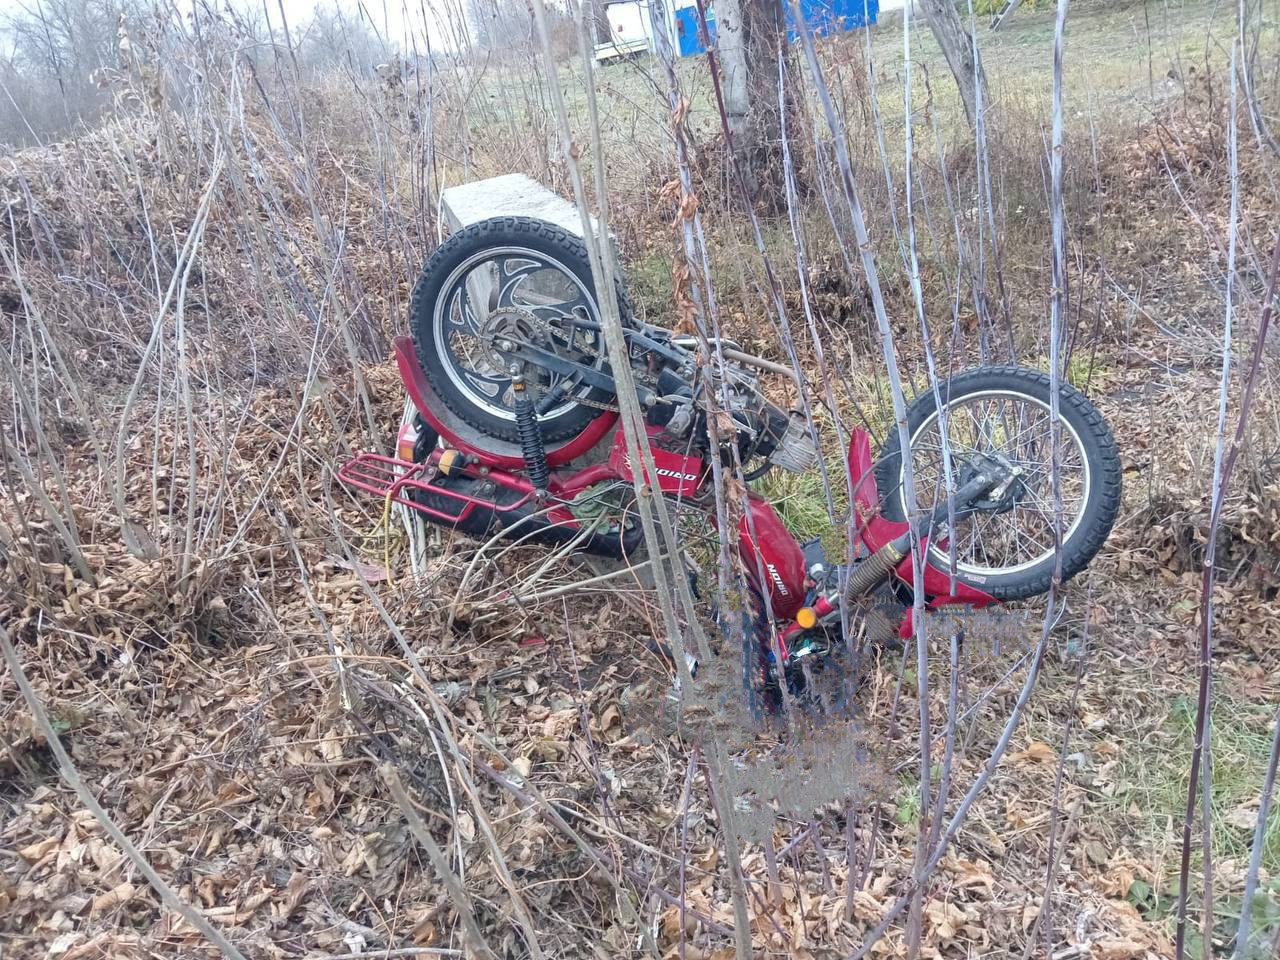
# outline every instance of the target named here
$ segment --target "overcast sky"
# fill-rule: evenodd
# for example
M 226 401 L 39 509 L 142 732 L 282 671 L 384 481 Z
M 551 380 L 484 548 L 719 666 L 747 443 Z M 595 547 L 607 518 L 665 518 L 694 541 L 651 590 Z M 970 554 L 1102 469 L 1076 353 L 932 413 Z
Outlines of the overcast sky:
M 405 47 L 411 34 L 422 46 L 424 13 L 433 32 L 432 47 L 441 46 L 440 28 L 443 3 L 439 0 L 372 0 L 256 0 L 233 0 L 233 5 L 240 9 L 256 8 L 261 15 L 269 16 L 273 23 L 279 23 L 279 12 L 282 6 L 291 28 L 308 22 L 317 8 L 327 10 L 338 9 L 348 16 L 364 18 L 387 41 L 399 47 Z

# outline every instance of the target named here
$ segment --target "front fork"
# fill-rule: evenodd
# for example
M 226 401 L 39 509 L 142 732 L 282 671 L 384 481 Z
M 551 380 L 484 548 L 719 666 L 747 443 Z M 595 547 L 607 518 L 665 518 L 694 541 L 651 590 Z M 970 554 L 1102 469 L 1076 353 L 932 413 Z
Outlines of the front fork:
M 956 491 L 949 503 L 941 504 L 919 520 L 914 531 L 906 523 L 901 533 L 879 546 L 867 557 L 854 564 L 842 587 L 833 584 L 796 612 L 794 619 L 783 631 L 784 646 L 790 646 L 798 637 L 815 628 L 829 631 L 840 622 L 841 599 L 847 607 L 859 603 L 897 575 L 911 586 L 910 558 L 912 539 L 917 539 L 923 548 L 931 533 L 944 528 L 952 518 L 957 520 L 978 511 L 979 500 L 1004 497 L 1021 472 L 1018 467 L 1002 476 L 1002 470 L 980 469 Z M 955 594 L 928 589 L 937 586 L 941 572 L 926 565 L 925 585 L 930 607 L 953 603 L 983 606 L 996 601 L 992 596 L 962 584 L 957 584 Z M 899 636 L 908 637 L 912 631 L 911 611 L 907 610 L 899 628 Z

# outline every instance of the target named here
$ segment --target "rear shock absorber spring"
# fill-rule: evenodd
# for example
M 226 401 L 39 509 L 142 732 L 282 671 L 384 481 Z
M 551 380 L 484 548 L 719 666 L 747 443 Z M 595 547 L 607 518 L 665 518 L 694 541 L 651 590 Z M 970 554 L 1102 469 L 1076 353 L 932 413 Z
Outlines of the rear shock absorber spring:
M 530 481 L 535 489 L 540 492 L 546 492 L 549 481 L 549 468 L 541 433 L 537 420 L 534 402 L 528 397 L 523 378 L 514 378 L 513 383 L 515 417 L 523 457 Z

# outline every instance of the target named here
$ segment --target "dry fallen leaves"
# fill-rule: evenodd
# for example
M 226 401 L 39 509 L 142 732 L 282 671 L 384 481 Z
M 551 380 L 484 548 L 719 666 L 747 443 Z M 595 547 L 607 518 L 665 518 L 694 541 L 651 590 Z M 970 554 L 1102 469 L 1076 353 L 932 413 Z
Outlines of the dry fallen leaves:
M 1049 745 L 1041 741 L 1032 741 L 1027 748 L 1009 755 L 1010 761 L 1016 764 L 1027 763 L 1052 763 L 1057 761 L 1058 757 L 1057 751 Z

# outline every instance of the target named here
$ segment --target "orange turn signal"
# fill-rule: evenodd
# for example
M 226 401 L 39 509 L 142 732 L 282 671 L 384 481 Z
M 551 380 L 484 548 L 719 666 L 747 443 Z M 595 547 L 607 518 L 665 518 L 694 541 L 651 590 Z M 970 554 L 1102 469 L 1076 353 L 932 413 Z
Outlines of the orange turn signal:
M 816 625 L 817 621 L 817 615 L 814 609 L 809 607 L 803 607 L 796 613 L 796 623 L 804 629 L 809 629 Z
M 418 438 L 418 431 L 410 424 L 404 424 L 401 428 L 397 440 L 397 455 L 398 459 L 412 463 L 414 459 L 414 453 Z

